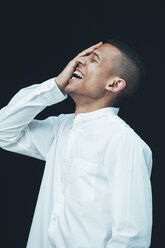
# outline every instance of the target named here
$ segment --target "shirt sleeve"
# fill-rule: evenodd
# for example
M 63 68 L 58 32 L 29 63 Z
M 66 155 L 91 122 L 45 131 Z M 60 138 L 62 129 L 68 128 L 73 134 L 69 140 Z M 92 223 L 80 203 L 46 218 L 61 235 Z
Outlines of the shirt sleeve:
M 68 97 L 67 93 L 63 94 L 61 90 L 58 87 L 54 79 L 54 77 L 42 83 L 29 86 L 22 89 L 11 99 L 7 106 L 3 107 L 0 111 L 0 147 L 6 150 L 22 154 L 43 160 L 45 160 L 54 136 L 56 135 L 58 124 L 60 119 L 64 114 L 57 116 L 51 116 L 44 120 L 40 120 L 34 119 L 36 115 L 48 106 L 55 104 L 62 101 Z
M 109 178 L 112 191 L 111 205 L 110 207 L 112 215 L 112 234 L 111 238 L 107 244 L 106 248 L 150 248 L 152 225 L 152 192 L 150 179 L 152 164 L 152 152 L 148 145 L 137 135 L 137 136 L 130 132 L 126 132 L 117 136 L 112 143 L 110 163 Z

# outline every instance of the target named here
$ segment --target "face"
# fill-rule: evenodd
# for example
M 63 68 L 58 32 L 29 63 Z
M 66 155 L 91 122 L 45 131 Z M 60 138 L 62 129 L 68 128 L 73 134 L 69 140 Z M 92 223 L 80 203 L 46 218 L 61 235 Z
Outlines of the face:
M 77 60 L 77 65 L 76 69 L 83 75 L 83 79 L 72 79 L 70 80 L 68 85 L 65 87 L 65 91 L 76 101 L 80 100 L 80 99 L 85 102 L 96 101 L 105 97 L 105 93 L 107 95 L 108 92 L 106 87 L 109 81 L 110 80 L 111 80 L 114 75 L 111 74 L 111 69 L 116 60 L 120 55 L 120 51 L 116 48 L 115 47 L 105 43 L 100 47 L 99 48 L 94 50 L 94 52 L 88 55 L 80 57 Z

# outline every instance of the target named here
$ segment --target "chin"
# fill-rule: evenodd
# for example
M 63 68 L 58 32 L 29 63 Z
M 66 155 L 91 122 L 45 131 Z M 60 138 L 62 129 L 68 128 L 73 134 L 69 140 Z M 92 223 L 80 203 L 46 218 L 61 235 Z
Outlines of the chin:
M 65 88 L 65 92 L 69 94 L 70 96 L 70 93 L 75 92 L 75 88 L 74 90 L 73 87 L 69 87 L 68 84 Z

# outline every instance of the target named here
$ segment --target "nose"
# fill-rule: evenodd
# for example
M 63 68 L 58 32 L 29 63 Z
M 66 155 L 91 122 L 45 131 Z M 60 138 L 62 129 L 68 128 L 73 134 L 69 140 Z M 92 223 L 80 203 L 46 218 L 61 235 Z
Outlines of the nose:
M 82 56 L 78 58 L 77 61 L 78 66 L 80 64 L 84 66 L 86 65 L 88 58 L 88 56 Z

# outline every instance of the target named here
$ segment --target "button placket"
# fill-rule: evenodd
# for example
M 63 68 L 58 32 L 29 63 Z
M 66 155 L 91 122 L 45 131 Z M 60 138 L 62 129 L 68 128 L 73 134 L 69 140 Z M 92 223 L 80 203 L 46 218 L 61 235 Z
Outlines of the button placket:
M 54 213 L 57 217 L 58 216 L 60 212 L 63 208 L 64 204 L 64 195 L 63 194 L 61 195 L 56 207 L 55 206 Z
M 67 142 L 66 151 L 64 159 L 63 173 L 62 178 L 64 194 L 67 194 L 68 188 L 67 186 L 69 182 L 69 177 L 70 167 L 69 158 L 71 149 L 76 136 L 76 133 L 80 128 L 81 127 L 76 125 L 79 123 L 74 123 L 74 124 L 70 132 L 70 134 Z
M 64 206 L 64 197 L 63 193 L 60 197 L 58 202 L 52 213 L 52 218 L 51 218 L 53 222 L 55 222 L 57 217 L 58 217 L 61 211 L 63 210 Z
M 66 148 L 64 156 L 62 170 L 61 175 L 61 179 L 64 195 L 65 193 L 65 186 L 66 182 L 67 170 L 67 164 L 68 158 L 67 160 L 68 148 L 68 143 L 72 144 L 71 143 L 70 141 L 72 137 L 72 131 L 70 130 L 68 136 L 67 145 L 66 143 Z M 72 128 L 72 126 L 70 126 L 69 129 L 73 129 Z
M 54 235 L 55 221 L 56 223 L 57 218 L 63 210 L 64 208 L 64 196 L 63 193 L 60 197 L 58 202 L 51 215 L 51 219 L 49 224 L 48 231 L 49 238 L 51 243 L 53 244 Z

